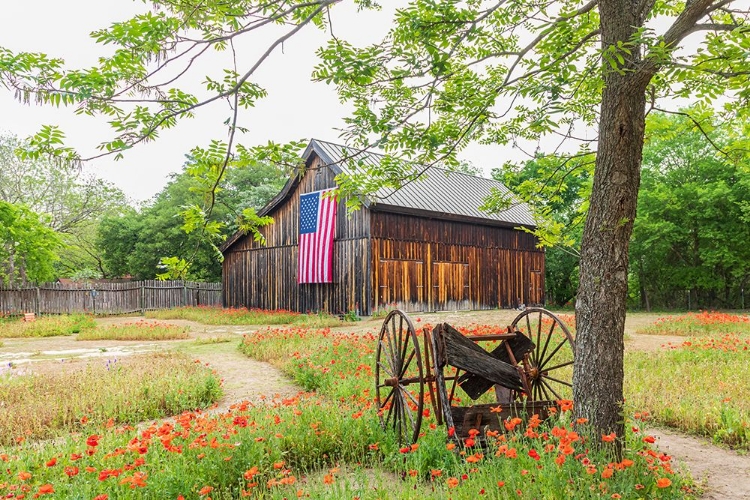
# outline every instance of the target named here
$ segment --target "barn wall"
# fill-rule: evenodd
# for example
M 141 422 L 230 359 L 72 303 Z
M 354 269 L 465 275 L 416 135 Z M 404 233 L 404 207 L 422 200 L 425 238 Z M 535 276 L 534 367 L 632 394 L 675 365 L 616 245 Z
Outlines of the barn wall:
M 266 239 L 265 247 L 248 236 L 241 238 L 225 252 L 223 267 L 224 301 L 226 307 L 255 307 L 267 309 L 286 309 L 304 312 L 311 311 L 323 311 L 333 313 L 343 313 L 358 308 L 362 314 L 370 314 L 371 293 L 369 247 L 369 210 L 360 210 L 348 217 L 343 201 L 338 206 L 334 244 L 334 283 L 297 285 L 297 246 L 299 227 L 299 194 L 335 187 L 334 174 L 328 167 L 322 166 L 316 155 L 309 162 L 304 176 L 289 197 L 268 214 L 274 218 L 275 223 L 260 230 Z
M 430 310 L 480 309 L 516 307 L 522 304 L 543 304 L 544 276 L 544 253 L 536 248 L 536 241 L 533 235 L 513 229 L 423 218 L 375 211 L 371 213 L 372 262 L 375 309 L 396 305 L 409 311 Z

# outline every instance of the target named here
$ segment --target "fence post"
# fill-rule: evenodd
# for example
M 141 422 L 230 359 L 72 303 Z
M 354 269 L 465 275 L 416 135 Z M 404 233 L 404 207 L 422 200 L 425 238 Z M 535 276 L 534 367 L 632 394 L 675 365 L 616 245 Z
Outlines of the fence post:
M 38 316 L 41 314 L 41 298 L 40 289 L 37 285 L 35 288 L 35 315 Z
M 185 307 L 188 305 L 187 302 L 187 282 L 183 280 L 182 300 L 182 306 Z
M 141 314 L 145 316 L 145 282 L 141 280 L 140 287 L 140 298 Z

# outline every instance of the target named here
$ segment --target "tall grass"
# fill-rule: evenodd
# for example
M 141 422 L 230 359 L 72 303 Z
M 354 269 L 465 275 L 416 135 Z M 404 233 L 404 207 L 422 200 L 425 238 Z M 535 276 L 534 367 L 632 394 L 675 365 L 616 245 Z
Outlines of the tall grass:
M 138 422 L 207 406 L 218 399 L 221 394 L 219 379 L 207 368 L 182 355 L 161 353 L 136 356 L 129 358 L 93 361 L 81 369 L 68 369 L 42 375 L 3 376 L 0 390 L 0 445 L 8 445 L 19 438 L 32 440 L 49 438 L 71 431 L 83 431 L 88 424 Z
M 163 340 L 187 339 L 189 335 L 189 327 L 172 325 L 156 322 L 152 322 L 140 320 L 135 322 L 104 326 L 100 325 L 96 328 L 83 331 L 77 336 L 77 340 L 150 340 L 154 341 Z
M 223 308 L 198 306 L 199 307 L 183 307 L 165 310 L 146 311 L 146 317 L 165 320 L 172 319 L 183 319 L 211 325 L 277 325 L 288 324 L 299 325 L 314 328 L 322 328 L 341 325 L 342 321 L 336 317 L 325 313 L 311 314 L 304 314 L 292 311 L 282 310 L 271 310 L 236 308 L 221 309 Z
M 23 321 L 23 319 L 12 318 L 7 318 L 0 322 L 0 337 L 11 338 L 44 337 L 68 335 L 76 334 L 96 327 L 96 323 L 93 317 L 89 315 L 79 314 L 73 314 L 71 315 L 47 316 L 38 317 L 33 321 Z
M 750 449 L 750 336 L 740 336 L 733 334 L 725 334 L 718 338 L 702 337 L 687 340 L 682 344 L 654 353 L 635 352 L 626 354 L 626 399 L 632 407 L 650 412 L 656 422 L 690 433 L 709 437 L 718 442 L 735 448 Z

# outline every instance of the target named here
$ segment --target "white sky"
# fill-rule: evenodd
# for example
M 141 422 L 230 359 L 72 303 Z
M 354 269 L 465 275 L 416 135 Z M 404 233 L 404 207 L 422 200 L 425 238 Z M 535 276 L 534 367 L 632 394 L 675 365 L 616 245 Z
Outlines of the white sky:
M 285 43 L 283 53 L 278 51 L 265 61 L 254 80 L 268 89 L 269 95 L 250 111 L 241 111 L 240 125 L 251 130 L 238 140 L 247 145 L 261 144 L 271 140 L 278 142 L 315 137 L 336 142 L 347 111 L 339 102 L 334 88 L 321 83 L 311 83 L 310 76 L 316 62 L 315 49 L 325 43 L 330 35 L 310 26 Z M 39 51 L 65 59 L 69 67 L 86 67 L 107 49 L 95 44 L 88 33 L 149 8 L 142 3 L 127 0 L 3 1 L 3 14 L 0 18 L 0 45 L 14 51 Z M 86 166 L 121 189 L 135 201 L 148 199 L 162 189 L 171 173 L 180 171 L 186 153 L 195 145 L 206 146 L 210 139 L 225 139 L 226 131 L 222 124 L 229 115 L 228 107 L 222 102 L 198 111 L 195 119 L 181 122 L 176 128 L 161 133 L 160 139 L 127 152 L 123 160 L 99 159 Z M 0 130 L 26 137 L 38 131 L 43 124 L 59 125 L 67 135 L 68 143 L 85 156 L 94 155 L 97 143 L 112 137 L 105 119 L 75 116 L 72 110 L 21 104 L 14 100 L 11 93 L 0 87 Z M 358 14 L 350 2 L 342 2 L 333 8 L 333 27 L 335 35 L 356 44 L 375 42 L 387 31 L 393 8 Z M 487 172 L 503 163 L 509 154 L 518 159 L 520 154 L 501 147 L 472 146 L 462 156 Z M 203 61 L 206 71 L 198 72 L 197 78 L 213 71 L 214 78 L 220 78 L 220 69 L 227 66 L 219 54 Z M 262 44 L 254 37 L 254 45 L 246 47 L 248 60 L 253 60 L 258 50 L 262 52 L 273 38 L 268 38 Z M 393 6 L 396 2 L 389 1 L 382 3 Z

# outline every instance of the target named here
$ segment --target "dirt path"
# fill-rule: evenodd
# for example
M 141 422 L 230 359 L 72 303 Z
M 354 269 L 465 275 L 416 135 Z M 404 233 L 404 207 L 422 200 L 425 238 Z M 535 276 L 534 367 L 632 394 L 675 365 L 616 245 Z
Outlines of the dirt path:
M 707 490 L 701 498 L 708 500 L 745 500 L 750 498 L 750 456 L 736 453 L 713 445 L 708 440 L 684 435 L 664 429 L 649 429 L 649 433 L 657 438 L 657 444 L 660 450 L 673 456 L 680 463 L 685 465 L 695 480 Z
M 254 403 L 258 403 L 266 399 L 270 400 L 275 397 L 291 397 L 302 390 L 279 370 L 268 363 L 257 361 L 249 358 L 237 350 L 237 342 L 221 343 L 189 348 L 188 353 L 215 369 L 222 379 L 224 394 L 218 404 L 220 410 L 227 409 L 231 404 L 247 400 Z

